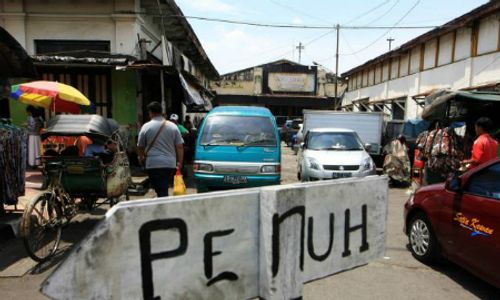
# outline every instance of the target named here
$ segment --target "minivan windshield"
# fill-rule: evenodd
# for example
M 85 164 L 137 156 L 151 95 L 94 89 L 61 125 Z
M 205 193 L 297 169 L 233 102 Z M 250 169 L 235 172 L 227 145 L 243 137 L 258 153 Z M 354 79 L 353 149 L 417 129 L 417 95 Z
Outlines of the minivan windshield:
M 208 117 L 204 126 L 201 139 L 201 145 L 205 146 L 212 145 L 256 146 L 275 147 L 277 143 L 276 137 L 273 124 L 269 117 L 245 116 L 216 115 Z
M 364 148 L 359 138 L 355 132 L 309 132 L 307 139 L 307 149 L 314 150 L 337 150 L 341 151 L 356 150 L 363 150 Z

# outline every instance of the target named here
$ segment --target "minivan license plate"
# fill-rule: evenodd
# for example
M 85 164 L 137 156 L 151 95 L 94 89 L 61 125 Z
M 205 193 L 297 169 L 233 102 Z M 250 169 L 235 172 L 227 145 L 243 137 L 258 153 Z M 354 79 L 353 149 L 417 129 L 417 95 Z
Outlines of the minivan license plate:
M 342 178 L 348 178 L 352 176 L 352 174 L 350 173 L 333 173 L 332 176 L 333 179 Z
M 224 181 L 225 183 L 238 184 L 247 183 L 248 181 L 246 176 L 235 176 L 227 175 L 229 176 L 224 176 Z

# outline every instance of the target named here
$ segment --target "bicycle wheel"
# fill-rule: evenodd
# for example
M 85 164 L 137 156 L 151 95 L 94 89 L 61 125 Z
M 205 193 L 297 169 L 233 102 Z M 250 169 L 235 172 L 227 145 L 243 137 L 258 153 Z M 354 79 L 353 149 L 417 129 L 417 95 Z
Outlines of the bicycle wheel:
M 37 195 L 30 203 L 24 212 L 21 224 L 21 234 L 24 244 L 29 256 L 34 260 L 40 262 L 48 260 L 56 251 L 60 242 L 62 226 L 61 225 L 62 213 L 55 195 L 47 191 Z

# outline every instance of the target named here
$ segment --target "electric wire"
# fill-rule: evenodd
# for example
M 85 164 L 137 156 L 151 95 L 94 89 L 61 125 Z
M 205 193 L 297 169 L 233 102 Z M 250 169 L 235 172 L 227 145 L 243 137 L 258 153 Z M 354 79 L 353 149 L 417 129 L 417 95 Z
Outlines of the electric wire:
M 365 12 L 364 12 L 361 14 L 342 24 L 342 25 L 346 25 L 367 15 L 368 15 L 373 12 L 386 5 L 391 0 L 387 0 L 380 4 L 379 4 Z
M 422 0 L 417 0 L 413 6 L 394 24 L 393 28 L 391 28 L 386 31 L 376 39 L 375 40 L 364 47 L 354 52 L 346 54 L 340 54 L 343 56 L 348 56 L 355 55 L 362 52 L 366 50 L 383 38 L 395 28 L 397 28 L 397 27 L 401 21 L 413 11 L 421 1 Z M 328 58 L 324 60 L 328 60 L 332 58 L 333 57 Z
M 290 24 L 268 23 L 264 23 L 249 21 L 245 21 L 229 19 L 215 18 L 203 17 L 197 16 L 175 15 L 163 15 L 163 17 L 175 18 L 184 19 L 190 19 L 202 21 L 223 23 L 232 24 L 252 26 L 261 27 L 282 28 L 295 29 L 310 29 L 317 30 L 326 29 L 335 30 L 337 26 L 333 25 L 329 26 L 323 25 L 310 25 Z M 395 29 L 433 29 L 441 26 L 430 25 L 424 26 L 351 26 L 339 25 L 339 29 L 352 30 L 372 30 Z M 139 15 L 156 16 L 161 16 L 160 14 L 150 13 L 138 13 Z
M 398 4 L 400 1 L 401 0 L 397 0 L 389 9 L 380 16 L 376 18 L 370 22 L 364 25 L 367 26 L 372 25 L 374 23 L 388 15 Z
M 274 0 L 268 0 L 271 2 L 275 4 L 276 5 L 289 10 L 307 17 L 313 19 L 320 21 L 323 23 L 328 24 L 332 24 L 331 22 L 317 16 L 315 16 L 311 15 L 293 7 L 289 6 Z

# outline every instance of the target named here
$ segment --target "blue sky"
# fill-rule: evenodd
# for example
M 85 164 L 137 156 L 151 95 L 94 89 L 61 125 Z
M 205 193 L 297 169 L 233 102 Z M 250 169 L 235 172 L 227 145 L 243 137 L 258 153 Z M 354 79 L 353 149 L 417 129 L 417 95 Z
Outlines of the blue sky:
M 393 26 L 399 22 L 399 26 L 428 26 L 441 25 L 489 1 L 486 0 L 353 0 L 349 1 L 329 0 L 175 0 L 185 15 L 269 23 L 329 26 L 336 24 L 347 25 Z M 326 29 L 282 29 L 246 26 L 202 21 L 190 19 L 189 21 L 214 65 L 221 74 L 284 58 L 298 61 L 298 51 L 294 49 L 300 42 L 306 45 L 302 53 L 302 64 L 310 64 L 314 61 L 331 70 L 335 70 L 335 31 Z M 387 38 L 391 37 L 395 39 L 392 45 L 393 49 L 430 29 L 392 30 L 346 30 L 341 30 L 339 48 L 340 57 L 339 73 L 344 72 L 388 50 Z

